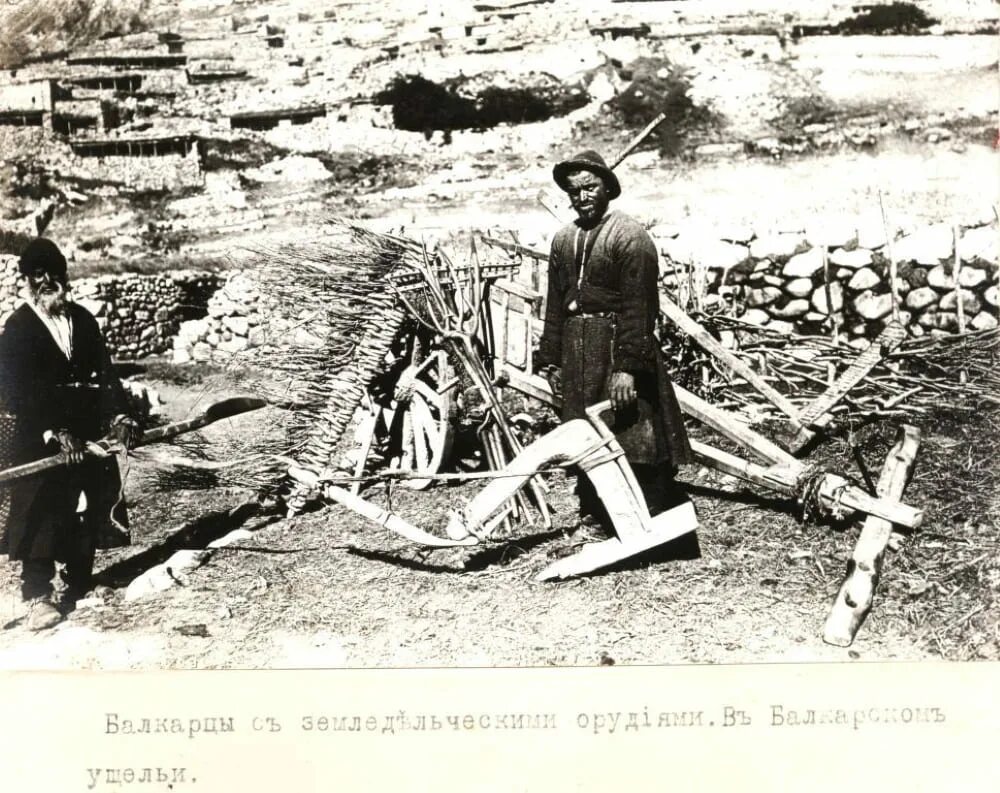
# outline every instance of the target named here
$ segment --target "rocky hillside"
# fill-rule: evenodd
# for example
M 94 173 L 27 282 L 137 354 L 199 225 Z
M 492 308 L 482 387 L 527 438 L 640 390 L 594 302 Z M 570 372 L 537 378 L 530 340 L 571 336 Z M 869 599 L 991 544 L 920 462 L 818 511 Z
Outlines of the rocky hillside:
M 661 109 L 669 119 L 623 169 L 633 186 L 654 201 L 641 213 L 652 223 L 666 183 L 683 171 L 686 183 L 712 178 L 720 163 L 784 163 L 900 152 L 924 162 L 955 155 L 975 169 L 995 138 L 996 5 L 988 1 L 898 3 L 602 2 L 351 2 L 322 7 L 299 0 L 279 2 L 45 0 L 4 7 L 6 72 L 0 78 L 0 148 L 4 153 L 0 214 L 15 225 L 45 198 L 57 205 L 51 229 L 86 272 L 228 266 L 242 248 L 295 235 L 326 214 L 349 215 L 385 226 L 444 230 L 487 224 L 543 230 L 546 222 L 533 196 L 548 182 L 548 163 L 566 150 L 588 144 L 612 153 Z M 810 203 L 832 187 L 825 183 L 789 200 Z

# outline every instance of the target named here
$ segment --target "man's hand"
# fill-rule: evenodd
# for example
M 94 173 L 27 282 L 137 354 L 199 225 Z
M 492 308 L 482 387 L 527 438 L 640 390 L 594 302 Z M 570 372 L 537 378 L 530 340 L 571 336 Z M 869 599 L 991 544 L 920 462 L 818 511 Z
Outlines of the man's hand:
M 553 366 L 551 366 L 543 373 L 551 389 L 554 396 L 561 397 L 562 393 L 562 385 L 561 368 Z
M 609 394 L 612 406 L 617 412 L 633 404 L 636 399 L 634 376 L 626 372 L 614 372 L 611 377 L 609 388 Z
M 142 434 L 138 424 L 135 420 L 130 417 L 124 415 L 120 415 L 112 422 L 111 429 L 112 436 L 125 448 L 131 450 L 136 446 Z
M 54 439 L 58 444 L 62 453 L 65 454 L 67 462 L 71 464 L 77 464 L 83 462 L 85 455 L 85 444 L 68 430 L 59 430 L 54 433 Z

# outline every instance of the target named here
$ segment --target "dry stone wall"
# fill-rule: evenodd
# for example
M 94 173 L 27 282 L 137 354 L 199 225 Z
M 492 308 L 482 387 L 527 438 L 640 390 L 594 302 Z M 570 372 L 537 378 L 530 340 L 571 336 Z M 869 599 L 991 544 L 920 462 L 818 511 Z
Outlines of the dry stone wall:
M 219 290 L 208 299 L 206 316 L 182 323 L 173 342 L 173 360 L 177 363 L 214 360 L 226 362 L 237 355 L 256 348 L 262 348 L 267 342 L 274 322 L 281 319 L 273 317 L 267 299 L 253 280 L 240 271 L 232 271 Z
M 204 315 L 209 298 L 218 290 L 222 279 L 213 273 L 194 271 L 179 271 L 154 275 L 107 275 L 76 280 L 71 284 L 75 300 L 93 314 L 102 328 L 112 357 L 124 359 L 137 359 L 169 351 L 180 325 L 191 318 Z M 0 257 L 0 322 L 12 311 L 24 296 L 24 284 L 18 273 L 16 256 Z
M 787 333 L 831 333 L 834 324 L 858 348 L 877 335 L 891 317 L 890 257 L 897 261 L 897 291 L 899 295 L 900 319 L 912 336 L 958 332 L 962 320 L 967 330 L 990 330 L 998 326 L 998 228 L 992 212 L 956 225 L 944 223 L 913 225 L 888 235 L 880 212 L 857 217 L 818 219 L 813 227 L 756 231 L 748 227 L 676 227 L 658 224 L 650 230 L 661 252 L 661 285 L 670 293 L 681 296 L 681 303 L 698 302 L 705 311 L 722 311 L 752 324 Z
M 157 156 L 127 156 L 111 155 L 103 157 L 70 156 L 66 162 L 66 172 L 77 179 L 117 183 L 136 189 L 155 190 L 175 190 L 179 188 L 201 186 L 204 178 L 196 147 L 189 155 L 172 154 Z
M 900 317 L 912 337 L 958 332 L 961 321 L 969 331 L 998 328 L 998 225 L 991 211 L 956 225 L 943 223 L 910 225 L 887 234 L 880 213 L 848 218 L 823 218 L 808 228 L 755 229 L 742 226 L 655 225 L 650 230 L 661 252 L 661 287 L 685 305 L 695 304 L 708 313 L 726 313 L 748 323 L 787 333 L 830 334 L 834 324 L 852 346 L 863 347 L 882 330 L 891 316 L 890 255 L 896 259 Z M 73 282 L 75 298 L 97 317 L 115 357 L 134 359 L 171 350 L 175 362 L 227 360 L 238 354 L 265 354 L 277 342 L 308 346 L 313 340 L 296 323 L 300 318 L 275 316 L 273 303 L 249 275 L 235 270 L 225 276 L 189 271 L 155 275 L 107 275 Z M 0 320 L 16 306 L 22 286 L 15 256 L 0 256 Z

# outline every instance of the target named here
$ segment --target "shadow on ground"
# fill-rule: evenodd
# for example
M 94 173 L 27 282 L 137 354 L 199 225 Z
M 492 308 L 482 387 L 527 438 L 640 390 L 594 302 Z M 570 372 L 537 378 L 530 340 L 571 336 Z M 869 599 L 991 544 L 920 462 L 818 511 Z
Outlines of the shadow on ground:
M 94 578 L 94 586 L 105 586 L 116 589 L 126 586 L 138 576 L 155 566 L 164 562 L 178 550 L 205 548 L 208 544 L 241 527 L 250 519 L 261 514 L 261 506 L 255 502 L 247 502 L 229 510 L 211 512 L 197 518 L 185 525 L 165 540 L 123 560 L 114 563 L 97 573 Z M 279 519 L 279 514 L 267 515 L 268 522 Z

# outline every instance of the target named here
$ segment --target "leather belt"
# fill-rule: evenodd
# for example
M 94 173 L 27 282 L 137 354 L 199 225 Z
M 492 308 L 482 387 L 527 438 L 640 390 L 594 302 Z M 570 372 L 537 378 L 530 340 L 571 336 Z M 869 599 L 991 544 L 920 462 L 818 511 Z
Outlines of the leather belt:
M 613 319 L 617 316 L 615 312 L 580 312 L 582 313 L 570 314 L 570 318 L 604 318 Z

